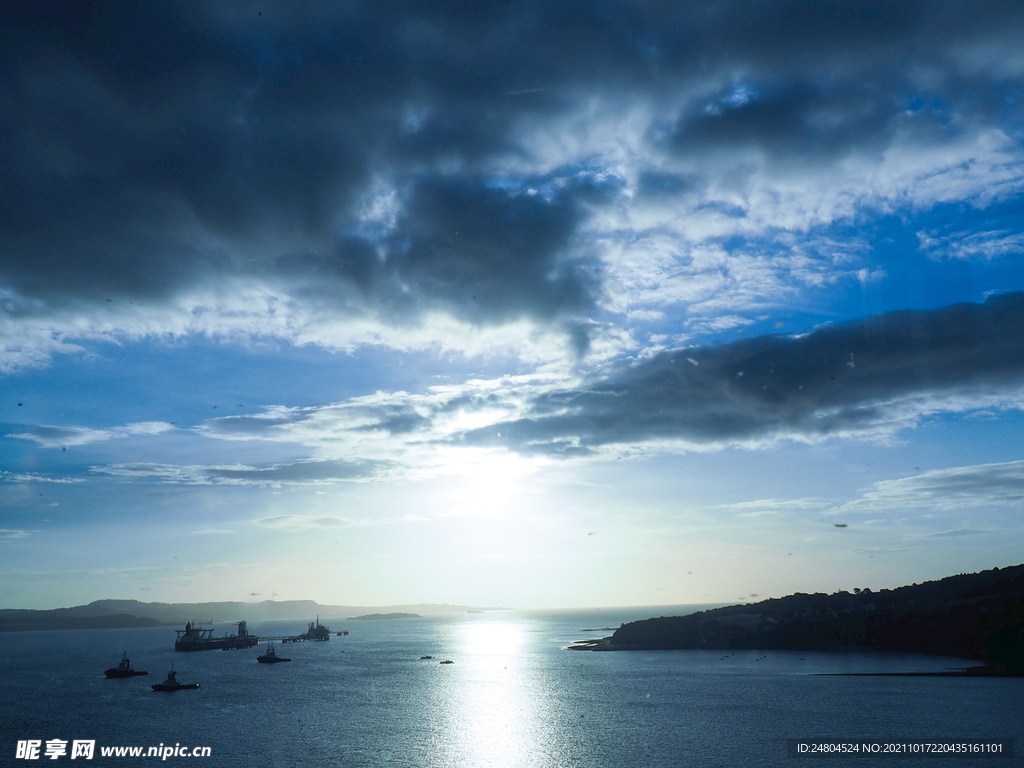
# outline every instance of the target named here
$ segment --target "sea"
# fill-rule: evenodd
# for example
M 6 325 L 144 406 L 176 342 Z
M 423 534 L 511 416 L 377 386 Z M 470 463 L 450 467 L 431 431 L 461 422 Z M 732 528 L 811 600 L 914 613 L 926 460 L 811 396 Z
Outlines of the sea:
M 344 768 L 610 768 L 811 766 L 1009 766 L 1024 763 L 1024 678 L 843 676 L 847 673 L 940 671 L 971 665 L 960 659 L 905 654 L 736 651 L 578 652 L 565 649 L 576 641 L 607 636 L 624 621 L 693 611 L 684 606 L 566 611 L 494 611 L 387 620 L 319 619 L 333 630 L 330 641 L 276 645 L 290 663 L 257 664 L 265 646 L 245 650 L 174 653 L 174 628 L 0 633 L 0 765 L 79 764 L 71 755 L 74 740 L 94 742 L 93 765 L 186 764 L 200 766 L 340 766 Z M 1001 743 L 1002 755 L 904 753 L 793 756 L 794 744 L 828 740 L 852 744 Z M 305 631 L 301 621 L 250 622 L 249 632 L 280 637 Z M 103 670 L 117 665 L 123 651 L 149 676 L 106 680 Z M 172 664 L 181 683 L 200 683 L 200 689 L 165 693 L 151 691 L 151 684 L 162 681 Z M 153 757 L 104 755 L 103 747 L 158 747 Z M 46 757 L 46 744 L 67 741 L 66 753 Z M 26 758 L 25 743 L 41 742 L 37 760 Z M 215 624 L 216 635 L 234 633 L 234 624 Z

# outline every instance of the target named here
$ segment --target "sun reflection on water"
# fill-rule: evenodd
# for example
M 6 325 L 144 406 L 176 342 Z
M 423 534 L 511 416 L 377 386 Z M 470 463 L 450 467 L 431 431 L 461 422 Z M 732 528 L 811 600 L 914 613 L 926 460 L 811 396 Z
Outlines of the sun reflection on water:
M 460 651 L 475 657 L 499 656 L 506 659 L 521 657 L 526 640 L 526 630 L 522 624 L 516 621 L 483 619 L 479 621 L 466 623 L 461 626 L 458 640 Z
M 454 764 L 462 768 L 530 765 L 536 761 L 538 728 L 536 679 L 529 668 L 526 628 L 519 622 L 483 619 L 461 625 L 456 639 L 458 648 L 456 663 L 448 668 L 454 673 L 451 697 L 454 757 Z

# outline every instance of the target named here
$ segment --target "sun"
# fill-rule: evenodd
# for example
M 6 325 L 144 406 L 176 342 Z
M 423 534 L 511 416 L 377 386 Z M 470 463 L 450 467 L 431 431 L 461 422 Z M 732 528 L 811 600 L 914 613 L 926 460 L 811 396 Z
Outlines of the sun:
M 525 458 L 503 450 L 468 448 L 449 452 L 441 473 L 450 475 L 451 487 L 447 494 L 447 504 L 442 516 L 479 516 L 498 517 L 508 515 L 521 503 L 523 495 L 531 491 L 530 479 L 545 463 L 543 459 Z

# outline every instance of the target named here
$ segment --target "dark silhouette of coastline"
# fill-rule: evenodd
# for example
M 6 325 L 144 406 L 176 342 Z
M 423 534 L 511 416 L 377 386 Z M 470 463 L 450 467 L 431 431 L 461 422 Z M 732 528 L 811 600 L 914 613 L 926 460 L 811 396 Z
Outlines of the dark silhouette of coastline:
M 1011 567 L 960 575 L 891 590 L 805 594 L 801 593 L 757 603 L 724 607 L 683 616 L 654 618 L 621 625 L 612 636 L 569 646 L 575 651 L 733 649 L 825 651 L 844 650 L 883 650 L 959 657 L 984 662 L 984 666 L 941 673 L 905 673 L 916 676 L 1021 676 L 1024 672 L 1024 564 Z

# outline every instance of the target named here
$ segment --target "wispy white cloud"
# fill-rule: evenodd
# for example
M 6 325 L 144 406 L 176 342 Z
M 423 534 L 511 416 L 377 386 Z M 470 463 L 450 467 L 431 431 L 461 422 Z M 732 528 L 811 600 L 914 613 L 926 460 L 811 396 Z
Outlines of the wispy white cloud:
M 337 352 L 351 352 L 363 347 L 381 347 L 404 353 L 428 351 L 440 355 L 455 353 L 473 358 L 514 357 L 526 364 L 549 364 L 565 358 L 567 330 L 560 326 L 551 327 L 525 317 L 500 324 L 477 325 L 440 311 L 422 313 L 420 317 L 395 324 L 378 310 L 358 311 L 312 301 L 289 286 L 252 279 L 229 279 L 215 288 L 196 288 L 169 299 L 156 299 L 143 306 L 122 307 L 118 302 L 87 309 L 79 306 L 33 308 L 30 300 L 16 295 L 11 301 L 22 306 L 13 318 L 0 315 L 0 373 L 46 365 L 55 354 L 84 354 L 83 342 L 136 342 L 144 340 L 171 341 L 204 336 L 242 343 L 261 340 L 278 340 L 298 346 L 310 345 Z
M 754 324 L 755 320 L 736 315 L 722 315 L 708 320 L 694 318 L 690 318 L 685 325 L 695 333 L 711 333 Z
M 997 533 L 997 531 L 988 530 L 966 529 L 955 529 L 935 533 L 925 534 L 924 538 L 958 538 L 981 535 L 989 533 Z
M 292 531 L 323 529 L 346 528 L 356 525 L 355 521 L 346 518 L 335 516 L 325 516 L 280 515 L 256 519 L 255 523 L 260 526 L 276 529 Z
M 386 525 L 411 524 L 429 522 L 429 519 L 418 515 L 410 514 L 399 517 L 392 517 L 369 520 L 355 520 L 338 516 L 328 515 L 315 516 L 299 515 L 282 515 L 272 516 L 256 519 L 255 524 L 259 526 L 288 531 L 296 531 L 347 528 Z
M 965 260 L 989 260 L 1010 255 L 1019 255 L 1024 253 L 1024 235 L 1008 230 L 961 232 L 950 235 L 922 232 L 917 233 L 921 250 L 934 258 L 947 258 Z
M 588 376 L 562 373 L 474 380 L 430 388 L 423 393 L 381 392 L 319 407 L 268 407 L 260 413 L 211 419 L 195 429 L 200 435 L 218 440 L 290 443 L 306 446 L 313 455 L 310 460 L 259 467 L 244 465 L 192 466 L 131 462 L 93 469 L 100 474 L 202 484 L 309 484 L 377 480 L 400 474 L 432 474 L 459 463 L 452 453 L 512 451 L 521 455 L 593 459 L 640 450 L 716 450 L 728 445 L 758 446 L 785 440 L 813 442 L 836 438 L 888 439 L 936 414 L 1024 409 L 1023 371 L 1014 352 L 1021 294 L 992 297 L 985 305 L 963 305 L 917 314 L 895 313 L 844 326 L 829 326 L 800 337 L 763 336 L 717 347 L 697 347 L 665 352 L 625 364 L 609 365 Z
M 859 498 L 830 510 L 830 514 L 842 515 L 856 514 L 898 513 L 904 510 L 934 509 L 947 511 L 979 507 L 1001 507 L 1019 505 L 1024 499 L 1024 461 L 976 465 L 928 471 L 919 475 L 877 482 Z M 943 536 L 968 535 L 967 533 L 945 532 Z
M 67 484 L 84 482 L 83 478 L 59 477 L 49 476 L 36 473 L 14 473 L 0 470 L 0 481 L 14 483 L 46 483 Z
M 425 393 L 382 392 L 320 407 L 271 407 L 255 415 L 224 417 L 208 421 L 198 427 L 198 432 L 206 437 L 231 441 L 261 441 L 298 443 L 314 450 L 317 458 L 310 467 L 350 461 L 348 457 L 359 456 L 378 473 L 403 468 L 422 472 L 451 466 L 453 452 L 480 453 L 479 447 L 461 449 L 452 441 L 467 431 L 522 417 L 533 399 L 575 379 L 557 374 L 469 380 L 465 383 L 430 387 Z
M 736 517 L 762 517 L 782 515 L 789 513 L 805 514 L 813 512 L 820 512 L 831 506 L 829 502 L 820 499 L 810 498 L 802 499 L 769 499 L 749 501 L 730 504 L 716 505 L 714 509 L 735 512 Z
M 94 429 L 79 427 L 39 426 L 22 433 L 8 433 L 6 437 L 30 440 L 48 448 L 69 447 L 79 446 L 114 439 L 141 436 L 159 435 L 176 428 L 167 422 L 138 422 L 119 427 L 104 429 Z
M 91 471 L 95 474 L 129 479 L 154 480 L 161 482 L 197 485 L 271 486 L 300 485 L 321 485 L 342 482 L 363 482 L 384 477 L 395 467 L 394 462 L 353 459 L 349 460 L 311 460 L 287 464 L 277 464 L 264 468 L 241 465 L 223 465 L 213 466 L 146 463 L 118 464 L 93 467 Z

